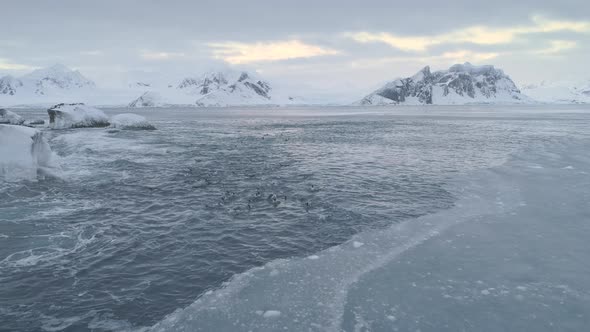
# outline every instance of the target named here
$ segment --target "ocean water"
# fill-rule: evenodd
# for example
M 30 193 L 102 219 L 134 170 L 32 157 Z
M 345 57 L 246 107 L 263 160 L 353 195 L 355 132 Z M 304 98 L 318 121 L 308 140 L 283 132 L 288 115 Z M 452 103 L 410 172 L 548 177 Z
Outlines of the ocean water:
M 514 107 L 480 106 L 474 107 L 186 109 L 177 108 L 133 110 L 157 126 L 157 131 L 92 129 L 43 130 L 60 166 L 53 174 L 20 181 L 0 180 L 0 331 L 266 331 L 289 330 L 315 331 L 468 330 L 578 330 L 590 324 L 590 283 L 587 279 L 590 248 L 584 244 L 590 233 L 590 108 L 583 106 Z M 24 118 L 47 118 L 43 109 L 16 109 Z M 129 110 L 105 109 L 111 115 Z

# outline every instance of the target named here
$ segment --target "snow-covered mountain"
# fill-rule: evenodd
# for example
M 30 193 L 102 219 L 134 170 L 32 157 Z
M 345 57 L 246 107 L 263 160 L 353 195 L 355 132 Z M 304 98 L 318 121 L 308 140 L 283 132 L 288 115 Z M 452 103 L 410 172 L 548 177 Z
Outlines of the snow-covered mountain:
M 511 79 L 501 70 L 490 65 L 480 66 L 475 66 L 469 63 L 454 65 L 447 70 L 431 72 L 428 66 L 424 68 L 412 77 L 396 79 L 363 98 L 355 104 L 362 105 L 380 105 L 399 104 L 408 105 L 431 104 L 445 105 L 458 104 L 485 103 L 532 103 L 532 99 L 522 94 Z
M 522 86 L 522 92 L 532 98 L 541 102 L 548 103 L 570 104 L 585 103 L 590 103 L 590 80 L 586 81 L 580 82 L 565 82 L 567 81 L 550 82 L 544 81 L 538 84 L 530 84 Z
M 173 105 L 189 105 L 203 107 L 218 107 L 242 105 L 258 105 L 287 104 L 294 103 L 294 97 L 284 97 L 274 92 L 270 84 L 256 75 L 245 71 L 224 70 L 205 73 L 200 76 L 192 76 L 186 77 L 176 84 L 162 90 L 147 90 L 129 104 L 130 107 L 149 107 Z
M 78 70 L 77 72 L 59 64 L 50 67 L 39 69 L 18 78 L 7 76 L 0 78 L 0 94 L 13 96 L 24 95 L 46 95 L 57 94 L 65 92 L 72 92 L 76 90 L 95 88 L 95 83 L 84 77 Z

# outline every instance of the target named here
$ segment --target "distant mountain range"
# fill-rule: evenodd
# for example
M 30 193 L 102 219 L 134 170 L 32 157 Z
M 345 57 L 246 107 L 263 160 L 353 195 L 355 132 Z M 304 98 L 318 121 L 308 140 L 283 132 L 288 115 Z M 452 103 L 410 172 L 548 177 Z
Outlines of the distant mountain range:
M 532 99 L 522 94 L 513 81 L 503 71 L 492 66 L 475 66 L 468 63 L 455 65 L 446 70 L 432 72 L 428 66 L 424 68 L 412 77 L 395 79 L 357 102 L 358 105 L 410 105 L 431 104 L 440 105 L 496 103 L 510 104 L 517 103 L 533 103 Z
M 149 107 L 173 105 L 191 105 L 201 107 L 220 107 L 240 105 L 280 105 L 302 103 L 302 99 L 288 96 L 281 96 L 275 93 L 269 83 L 256 75 L 245 71 L 235 71 L 227 70 L 206 73 L 198 77 L 187 77 L 183 79 L 176 85 L 170 85 L 165 89 L 154 90 L 150 89 L 129 104 L 130 107 Z
M 548 82 L 544 81 L 538 84 L 530 84 L 522 86 L 523 93 L 540 102 L 546 103 L 569 104 L 590 103 L 590 80 L 580 82 L 569 82 L 565 81 L 555 82 Z
M 21 77 L 5 76 L 0 78 L 0 106 L 31 105 L 50 105 L 58 103 L 84 102 L 92 105 L 134 107 L 157 107 L 179 105 L 198 107 L 215 107 L 257 105 L 306 105 L 306 99 L 277 91 L 275 87 L 256 73 L 228 69 L 187 76 L 179 80 L 154 78 L 129 82 L 121 88 L 108 88 L 100 87 L 79 72 L 59 64 L 47 68 L 39 69 Z M 545 103 L 590 103 L 590 81 L 583 83 L 544 83 L 522 86 L 522 93 L 508 75 L 493 66 L 476 66 L 467 63 L 455 65 L 446 70 L 433 71 L 427 66 L 411 77 L 395 79 L 353 104 L 362 106 L 379 105 L 407 105 L 500 104 Z

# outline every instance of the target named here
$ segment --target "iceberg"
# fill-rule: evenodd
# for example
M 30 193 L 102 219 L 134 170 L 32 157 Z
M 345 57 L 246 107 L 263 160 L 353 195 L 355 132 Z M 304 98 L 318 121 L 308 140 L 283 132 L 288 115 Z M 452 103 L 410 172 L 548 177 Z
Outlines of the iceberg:
M 63 104 L 58 104 L 48 109 L 49 119 L 50 117 L 49 124 L 50 128 L 59 129 L 93 127 L 106 127 L 110 125 L 109 119 L 103 111 L 86 105 L 82 103 L 67 104 L 61 103 Z
M 125 129 L 148 130 L 152 130 L 156 129 L 152 124 L 147 121 L 145 117 L 136 114 L 130 113 L 126 113 L 122 114 L 119 114 L 112 117 L 110 123 L 111 128 Z
M 15 113 L 11 111 L 9 111 L 5 109 L 0 109 L 0 124 L 4 124 L 21 125 L 24 123 L 24 119 L 22 117 Z
M 8 180 L 31 179 L 37 178 L 37 172 L 53 168 L 51 148 L 39 130 L 23 126 L 0 124 L 0 179 Z

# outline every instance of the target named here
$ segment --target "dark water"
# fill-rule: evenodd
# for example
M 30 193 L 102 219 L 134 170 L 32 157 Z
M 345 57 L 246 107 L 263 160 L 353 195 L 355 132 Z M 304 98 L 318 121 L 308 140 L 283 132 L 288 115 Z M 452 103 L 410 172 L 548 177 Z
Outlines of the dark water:
M 450 178 L 474 170 L 503 164 L 509 156 L 531 146 L 554 142 L 586 133 L 590 118 L 583 108 L 540 109 L 464 108 L 340 109 L 261 109 L 237 110 L 151 109 L 135 111 L 147 117 L 159 130 L 153 131 L 112 131 L 101 129 L 46 131 L 46 135 L 61 167 L 56 178 L 0 183 L 0 330 L 47 331 L 119 330 L 153 325 L 175 310 L 189 305 L 205 292 L 218 288 L 234 275 L 277 259 L 306 256 L 349 240 L 354 234 L 387 226 L 452 207 L 458 199 L 446 189 Z M 40 110 L 15 110 L 27 118 L 43 116 Z M 107 110 L 110 115 L 124 111 Z

